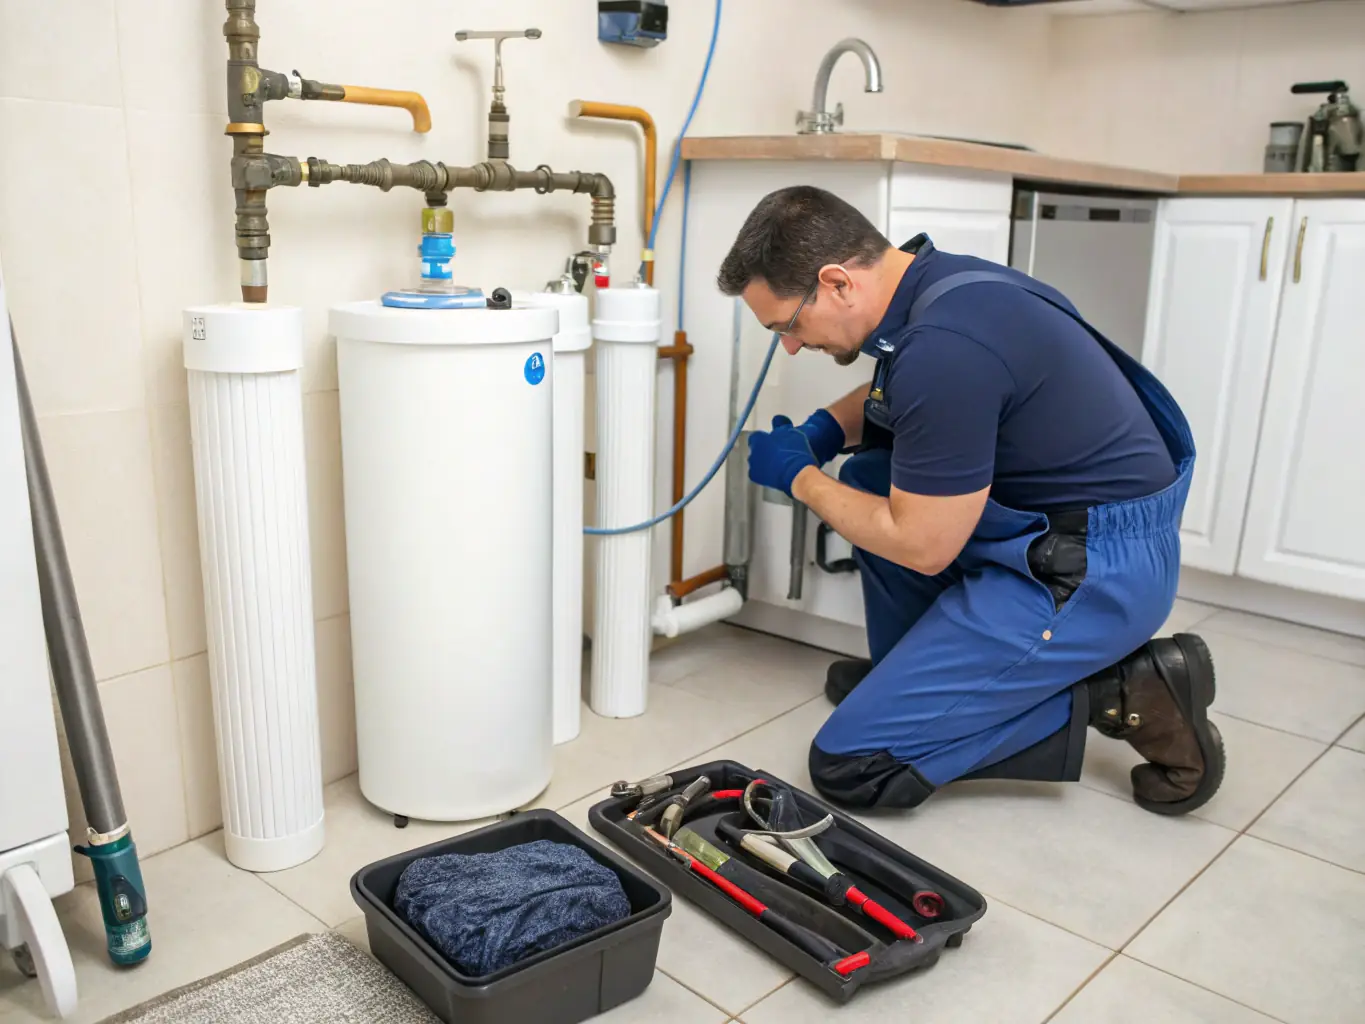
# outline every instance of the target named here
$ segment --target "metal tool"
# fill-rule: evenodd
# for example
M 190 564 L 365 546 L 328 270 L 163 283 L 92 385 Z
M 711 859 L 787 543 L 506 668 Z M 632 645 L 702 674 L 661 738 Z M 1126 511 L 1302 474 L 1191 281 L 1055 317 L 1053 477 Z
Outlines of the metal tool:
M 505 91 L 501 53 L 501 46 L 504 40 L 516 38 L 539 39 L 542 33 L 537 27 L 522 30 L 500 30 L 478 31 L 463 30 L 455 32 L 455 39 L 460 42 L 484 39 L 493 40 L 495 57 L 492 96 L 488 116 L 488 157 L 490 161 L 509 159 L 509 137 L 510 117 L 504 102 Z
M 665 774 L 658 774 L 636 782 L 621 780 L 612 785 L 610 793 L 613 798 L 638 798 L 657 794 L 673 788 L 674 783 L 671 775 Z
M 776 845 L 760 837 L 744 833 L 723 820 L 717 827 L 732 840 L 739 842 L 741 848 L 788 877 L 822 894 L 828 902 L 836 906 L 847 905 L 886 928 L 899 939 L 922 941 L 917 932 L 893 913 L 869 898 L 854 884 L 852 879 L 837 870 L 831 875 L 823 875 Z
M 682 792 L 666 801 L 665 805 L 660 817 L 659 830 L 664 836 L 671 839 L 682 825 L 683 817 L 690 803 L 708 790 L 710 786 L 710 779 L 703 774 L 686 786 Z
M 782 847 L 826 878 L 838 873 L 837 869 L 811 839 L 834 826 L 834 819 L 831 813 L 813 825 L 802 827 L 783 827 L 795 824 L 799 817 L 794 798 L 789 790 L 771 786 L 766 780 L 756 779 L 746 786 L 742 802 L 745 813 L 761 828 L 746 830 L 748 834 L 771 836 Z M 768 809 L 764 811 L 758 806 L 766 803 Z
M 650 828 L 642 828 L 647 836 L 664 847 L 690 870 L 723 892 L 754 917 L 841 976 L 846 977 L 870 963 L 870 955 L 864 951 L 852 955 L 818 933 L 795 922 L 764 904 L 730 878 L 725 877 L 721 871 L 744 878 L 748 867 L 735 861 L 691 830 L 682 830 L 676 843 Z
M 809 515 L 807 505 L 793 499 L 789 560 L 789 585 L 787 595 L 788 600 L 800 600 L 802 596 L 808 520 Z

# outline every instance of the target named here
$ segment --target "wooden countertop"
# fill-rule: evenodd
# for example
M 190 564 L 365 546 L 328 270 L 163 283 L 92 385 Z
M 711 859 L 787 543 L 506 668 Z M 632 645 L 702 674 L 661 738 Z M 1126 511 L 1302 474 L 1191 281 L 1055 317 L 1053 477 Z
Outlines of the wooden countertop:
M 884 134 L 833 133 L 825 135 L 741 136 L 685 138 L 681 157 L 692 160 L 805 160 L 896 161 L 1008 174 L 1017 179 L 1043 185 L 1078 186 L 1162 195 L 1208 195 L 1365 196 L 1365 173 L 1297 174 L 1177 175 L 1049 156 L 1033 152 L 937 138 Z

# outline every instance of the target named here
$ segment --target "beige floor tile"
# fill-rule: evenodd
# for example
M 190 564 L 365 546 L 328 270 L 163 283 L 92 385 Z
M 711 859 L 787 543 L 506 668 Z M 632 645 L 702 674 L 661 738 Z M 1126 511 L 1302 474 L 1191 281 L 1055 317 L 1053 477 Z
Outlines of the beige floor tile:
M 728 704 L 673 686 L 654 684 L 650 689 L 648 709 L 644 715 L 627 719 L 601 718 L 584 708 L 580 737 L 555 749 L 555 774 L 549 788 L 531 803 L 535 806 L 561 807 L 617 780 L 641 778 L 675 765 L 698 763 L 706 751 L 757 726 L 779 714 L 781 710 L 755 704 Z
M 1193 812 L 1193 816 L 1240 831 L 1273 802 L 1285 789 L 1327 747 L 1323 743 L 1215 713 L 1212 718 L 1222 735 L 1227 756 L 1227 772 L 1220 790 L 1209 803 Z M 1128 743 L 1109 740 L 1092 732 L 1088 741 L 1081 781 L 1083 785 L 1127 799 L 1131 799 L 1130 769 L 1143 760 Z
M 755 770 L 774 775 L 792 785 L 810 792 L 814 792 L 808 769 L 808 752 L 812 738 L 832 712 L 832 707 L 822 695 L 737 738 L 705 752 L 693 762 L 702 763 L 719 760 L 731 760 Z
M 1365 872 L 1365 754 L 1337 747 L 1330 750 L 1307 771 L 1269 810 L 1250 830 L 1250 834 L 1357 871 Z
M 1334 661 L 1211 629 L 1200 629 L 1215 661 L 1218 685 L 1215 707 L 1222 713 L 1325 742 L 1332 742 L 1365 711 L 1365 667 Z
M 1275 1024 L 1272 1018 L 1121 955 L 1113 961 L 1052 1019 L 1052 1024 L 1151 1024 L 1158 1021 L 1162 1024 Z
M 836 656 L 826 652 L 783 641 L 768 639 L 764 642 L 748 645 L 718 661 L 704 666 L 671 684 L 674 688 L 712 699 L 724 704 L 754 709 L 772 716 L 791 709 L 822 693 L 827 668 Z
M 1231 831 L 1194 818 L 1171 819 L 1147 813 L 1134 805 L 1081 786 L 1021 783 L 974 782 L 946 788 L 913 812 L 890 812 L 862 820 L 912 852 L 987 894 L 1108 947 L 1117 950 L 1235 837 Z
M 98 899 L 92 885 L 83 885 L 57 901 L 59 915 L 76 963 L 80 1001 L 74 1023 L 96 1021 L 169 990 L 231 967 L 299 934 L 323 929 L 321 923 L 252 875 L 230 866 L 223 851 L 220 832 L 143 861 L 141 866 L 147 890 L 153 949 L 148 961 L 134 969 L 117 969 L 108 961 Z M 0 1020 L 8 1005 L 17 1020 L 48 1020 L 37 985 L 25 982 L 7 966 L 0 974 Z
M 1344 747 L 1358 751 L 1365 752 L 1365 719 L 1361 719 L 1340 741 L 1340 745 Z
M 1202 623 L 1203 627 L 1219 633 L 1234 635 L 1324 658 L 1365 666 L 1365 639 L 1313 628 L 1284 621 L 1232 610 L 1218 610 Z
M 729 1018 L 726 1014 L 661 971 L 656 971 L 652 982 L 642 995 L 600 1016 L 593 1018 L 594 1024 L 724 1024 Z
M 351 776 L 325 787 L 326 840 L 323 850 L 311 861 L 288 870 L 259 875 L 262 880 L 331 927 L 341 924 L 355 915 L 357 909 L 349 890 L 350 879 L 357 870 L 377 860 L 466 832 L 490 822 L 437 823 L 413 821 L 404 829 L 395 828 L 392 817 L 369 804 L 359 791 L 358 776 Z
M 1292 1024 L 1358 1024 L 1365 1001 L 1365 971 L 1361 971 L 1361 949 L 1365 942 L 1365 876 L 1250 837 L 1242 837 L 1129 946 L 1130 956 Z M 1268 913 L 1268 908 L 1285 908 L 1284 914 Z
M 1198 632 L 1194 627 L 1203 623 L 1218 611 L 1215 607 L 1183 599 L 1177 599 L 1171 612 L 1166 621 L 1156 635 L 1161 636 L 1168 636 L 1177 632 L 1193 631 Z
M 792 976 L 791 972 L 675 892 L 669 918 L 665 922 L 657 966 L 670 976 L 729 1012 L 737 1014 L 774 990 Z M 560 811 L 562 816 L 614 852 L 622 852 L 588 823 L 588 811 L 595 804 L 608 797 L 608 792 L 603 790 Z M 630 862 L 648 872 L 649 867 L 624 854 Z
M 1009 907 L 995 903 L 968 935 L 960 949 L 946 950 L 938 963 L 926 970 L 867 987 L 841 1008 L 801 978 L 792 982 L 741 1015 L 745 1024 L 823 1024 L 834 1019 L 844 1024 L 900 1022 L 1034 1024 L 1042 1021 L 1097 969 L 1109 954 L 1107 950 Z

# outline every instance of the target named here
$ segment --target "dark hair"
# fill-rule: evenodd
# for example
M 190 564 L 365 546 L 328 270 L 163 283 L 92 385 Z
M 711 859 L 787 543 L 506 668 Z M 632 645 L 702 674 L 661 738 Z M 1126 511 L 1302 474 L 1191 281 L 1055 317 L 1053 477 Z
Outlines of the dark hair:
M 833 193 L 811 186 L 793 186 L 767 194 L 748 216 L 719 270 L 717 284 L 723 295 L 738 296 L 755 278 L 763 281 L 779 298 L 803 294 L 813 286 L 821 266 L 853 262 L 864 267 L 877 261 L 891 244 L 860 211 Z

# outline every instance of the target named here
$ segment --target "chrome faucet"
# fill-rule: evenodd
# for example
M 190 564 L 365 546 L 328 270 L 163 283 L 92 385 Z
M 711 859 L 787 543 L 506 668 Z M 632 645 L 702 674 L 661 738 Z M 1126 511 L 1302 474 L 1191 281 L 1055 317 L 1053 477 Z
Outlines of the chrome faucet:
M 876 54 L 865 41 L 855 38 L 845 38 L 828 51 L 822 60 L 817 71 L 811 111 L 798 111 L 797 120 L 799 134 L 828 133 L 835 131 L 835 125 L 843 124 L 843 107 L 841 102 L 832 113 L 826 109 L 829 80 L 835 64 L 844 53 L 854 53 L 862 62 L 866 77 L 865 91 L 869 93 L 882 92 L 881 68 Z

